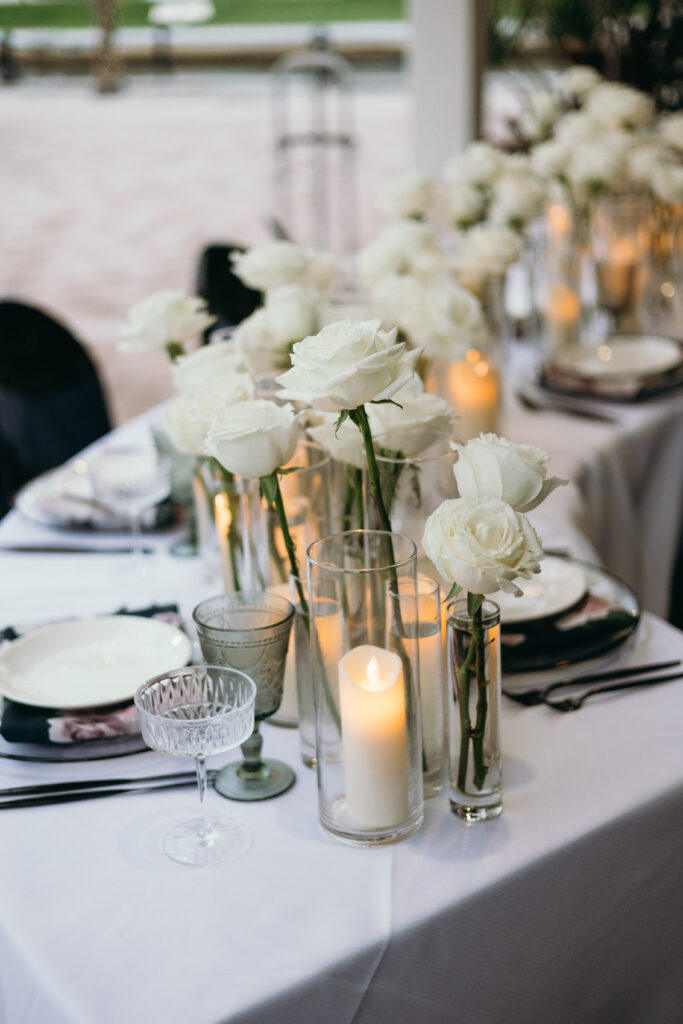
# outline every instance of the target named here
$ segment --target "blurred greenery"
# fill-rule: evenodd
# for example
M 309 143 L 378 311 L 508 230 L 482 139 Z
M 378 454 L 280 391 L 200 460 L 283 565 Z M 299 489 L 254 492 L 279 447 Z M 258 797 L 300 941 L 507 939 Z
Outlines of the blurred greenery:
M 212 24 L 316 23 L 352 20 L 397 20 L 404 17 L 404 0 L 285 0 L 214 0 L 216 12 Z M 15 28 L 80 28 L 95 24 L 95 4 L 86 0 L 64 0 L 53 2 L 41 2 L 0 3 L 0 29 Z M 148 13 L 152 3 L 145 0 L 123 0 L 118 5 L 118 24 L 122 27 L 149 26 Z
M 550 54 L 569 62 L 584 62 L 595 67 L 608 78 L 625 82 L 652 94 L 660 108 L 679 109 L 683 104 L 683 0 L 492 0 L 489 33 L 490 57 L 494 64 L 526 58 L 529 39 L 542 40 Z

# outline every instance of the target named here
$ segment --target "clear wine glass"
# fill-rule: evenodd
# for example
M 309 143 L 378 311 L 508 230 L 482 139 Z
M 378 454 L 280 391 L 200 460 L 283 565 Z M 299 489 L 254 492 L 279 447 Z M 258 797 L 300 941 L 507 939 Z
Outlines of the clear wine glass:
M 154 677 L 140 686 L 134 699 L 140 721 L 142 737 L 150 747 L 172 755 L 193 757 L 195 761 L 202 817 L 183 822 L 171 830 L 164 839 L 164 850 L 171 859 L 191 866 L 207 866 L 234 861 L 248 849 L 251 839 L 249 830 L 240 823 L 208 817 L 205 802 L 207 780 L 206 757 L 227 751 L 241 744 L 253 731 L 256 685 L 246 674 L 229 668 L 203 664 L 188 667 Z
M 295 774 L 288 764 L 273 758 L 261 758 L 263 738 L 259 730 L 260 721 L 274 714 L 279 708 L 282 698 L 286 657 L 294 614 L 294 606 L 285 597 L 262 591 L 241 591 L 209 599 L 200 603 L 192 613 L 203 656 L 207 661 L 225 664 L 248 673 L 257 685 L 254 731 L 242 744 L 243 761 L 229 764 L 219 772 L 214 786 L 221 795 L 232 799 L 250 801 L 271 798 L 287 791 L 295 782 Z
M 89 462 L 89 474 L 95 499 L 114 513 L 129 520 L 131 527 L 132 564 L 138 572 L 142 569 L 141 522 L 144 512 L 169 495 L 171 488 L 171 463 L 167 457 L 159 455 L 150 447 L 118 446 L 104 449 Z

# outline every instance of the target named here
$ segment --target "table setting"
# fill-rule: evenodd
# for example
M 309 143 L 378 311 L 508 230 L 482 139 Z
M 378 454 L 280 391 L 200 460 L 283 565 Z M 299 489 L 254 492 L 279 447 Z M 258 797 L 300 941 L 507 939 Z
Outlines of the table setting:
M 132 308 L 120 343 L 130 354 L 155 351 L 172 362 L 174 396 L 24 487 L 0 527 L 0 571 L 6 581 L 0 628 L 0 894 L 0 1019 L 90 1024 L 151 1020 L 226 1023 L 503 1020 L 515 1004 L 523 1021 L 618 1019 L 673 1024 L 683 999 L 678 958 L 683 933 L 675 894 L 683 815 L 683 633 L 667 620 L 682 513 L 681 343 L 645 321 L 648 287 L 670 273 L 656 214 L 680 157 L 661 138 L 648 202 L 622 206 L 623 177 L 587 181 L 580 165 L 564 177 L 551 159 L 577 140 L 598 148 L 603 104 L 632 111 L 614 126 L 620 156 L 662 134 L 650 108 L 599 83 L 584 107 L 568 109 L 528 156 L 511 155 L 479 141 L 451 160 L 440 182 L 407 177 L 387 190 L 388 225 L 356 255 L 356 281 L 339 283 L 333 255 L 282 239 L 232 253 L 231 269 L 263 302 L 235 328 L 194 344 L 214 321 L 201 299 L 169 289 Z M 506 274 L 511 267 L 530 272 L 527 293 L 539 329 L 527 340 L 511 337 L 503 310 Z

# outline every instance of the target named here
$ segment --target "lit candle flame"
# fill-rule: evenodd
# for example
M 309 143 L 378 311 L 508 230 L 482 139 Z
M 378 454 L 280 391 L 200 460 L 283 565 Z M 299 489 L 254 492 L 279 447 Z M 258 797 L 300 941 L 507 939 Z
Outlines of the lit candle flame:
M 370 692 L 376 692 L 381 691 L 382 687 L 378 662 L 376 657 L 373 657 L 368 664 L 366 672 L 366 678 L 364 682 L 364 688 Z

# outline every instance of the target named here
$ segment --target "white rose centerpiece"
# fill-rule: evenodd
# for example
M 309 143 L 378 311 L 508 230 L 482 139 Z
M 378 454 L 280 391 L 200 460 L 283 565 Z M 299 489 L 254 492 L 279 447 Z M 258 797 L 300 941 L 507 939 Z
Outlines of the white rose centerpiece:
M 456 442 L 451 445 L 459 457 L 453 469 L 460 496 L 472 499 L 484 497 L 500 499 L 519 512 L 525 513 L 535 508 L 554 490 L 568 482 L 559 478 L 547 476 L 548 455 L 540 448 L 529 445 L 517 445 L 490 432 L 471 439 L 464 445 Z

